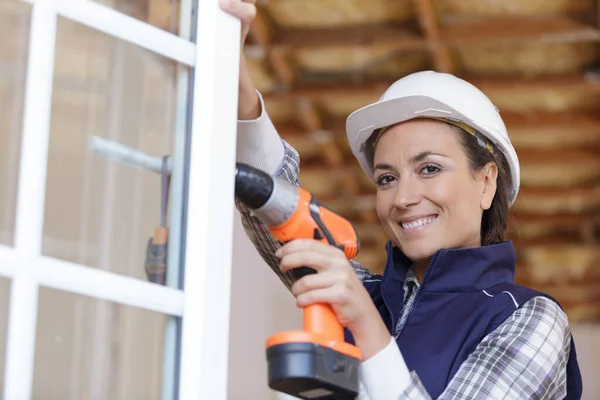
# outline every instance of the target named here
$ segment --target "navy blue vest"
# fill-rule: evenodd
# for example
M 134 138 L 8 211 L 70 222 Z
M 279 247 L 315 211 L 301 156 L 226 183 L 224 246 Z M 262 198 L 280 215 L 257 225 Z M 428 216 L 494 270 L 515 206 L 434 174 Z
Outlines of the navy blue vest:
M 513 283 L 517 256 L 511 241 L 499 244 L 469 249 L 440 250 L 433 256 L 422 282 L 421 287 L 404 327 L 397 337 L 397 342 L 409 370 L 416 372 L 431 397 L 436 398 L 442 393 L 461 365 L 486 335 L 492 332 L 518 308 L 534 296 L 544 296 L 556 301 L 547 295 Z M 401 313 L 404 292 L 403 283 L 411 262 L 398 248 L 393 248 L 388 241 L 387 247 L 388 258 L 383 276 L 376 276 L 364 283 L 391 334 L 398 333 L 394 331 Z M 567 399 L 580 399 L 582 394 L 582 382 L 573 339 L 567 367 Z M 352 335 L 346 330 L 346 341 L 353 343 Z

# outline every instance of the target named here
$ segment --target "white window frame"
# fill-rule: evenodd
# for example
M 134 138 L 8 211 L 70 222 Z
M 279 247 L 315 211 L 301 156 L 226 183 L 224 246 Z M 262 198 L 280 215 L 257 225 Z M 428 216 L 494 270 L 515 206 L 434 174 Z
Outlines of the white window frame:
M 179 358 L 165 353 L 165 384 L 163 399 L 227 399 L 230 290 L 233 225 L 233 199 L 239 63 L 239 22 L 220 10 L 217 0 L 198 0 L 195 24 L 201 33 L 194 42 L 189 35 L 176 36 L 90 0 L 19 0 L 31 4 L 32 8 L 17 199 L 14 247 L 0 246 L 0 276 L 12 279 L 9 310 L 3 398 L 31 399 L 32 389 L 39 286 L 47 287 L 167 314 L 173 317 L 167 327 L 165 351 L 178 349 Z M 188 170 L 181 157 L 173 159 L 173 179 L 180 179 L 188 190 L 175 193 L 170 212 L 184 216 L 183 224 L 170 232 L 182 231 L 183 235 L 173 239 L 182 252 L 169 252 L 169 261 L 182 266 L 183 286 L 179 287 L 178 269 L 170 268 L 169 285 L 163 286 L 42 255 L 41 250 L 55 53 L 57 16 L 62 16 L 191 67 L 194 82 L 188 98 L 186 83 L 180 83 L 178 90 L 183 91 L 191 103 L 178 105 L 189 110 L 191 143 L 186 150 L 184 137 L 176 139 L 175 153 L 181 155 L 189 152 Z M 173 340 L 180 340 L 180 346 L 173 345 Z

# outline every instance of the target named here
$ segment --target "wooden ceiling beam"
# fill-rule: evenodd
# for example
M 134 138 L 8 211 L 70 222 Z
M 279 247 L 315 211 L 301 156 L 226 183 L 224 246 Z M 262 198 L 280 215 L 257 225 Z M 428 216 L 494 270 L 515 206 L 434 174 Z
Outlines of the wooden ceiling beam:
M 567 148 L 577 148 L 583 146 L 591 152 L 595 147 L 600 147 L 600 140 L 593 141 L 590 134 L 597 132 L 595 137 L 600 138 L 600 114 L 594 112 L 582 111 L 550 112 L 535 111 L 522 113 L 506 112 L 501 114 L 513 141 L 521 156 L 521 151 L 529 152 L 530 148 L 538 150 L 550 149 L 554 146 L 553 142 L 544 143 L 544 134 L 548 131 L 555 132 L 559 129 L 572 139 L 560 143 L 561 149 Z M 289 121 L 279 121 L 275 120 L 274 124 L 282 136 L 287 138 L 300 137 L 306 137 L 307 131 L 299 124 Z M 323 119 L 323 128 L 329 131 L 333 135 L 345 136 L 346 117 L 330 117 Z M 574 138 L 575 132 L 580 134 Z M 593 146 L 596 141 L 598 146 Z
M 446 46 L 457 46 L 484 43 L 515 41 L 556 42 L 600 41 L 600 30 L 594 26 L 569 16 L 490 18 L 479 20 L 456 21 L 437 28 L 431 22 L 434 9 L 430 0 L 415 0 L 419 13 L 419 23 L 426 33 L 433 33 L 433 38 L 437 37 L 440 43 Z M 296 49 L 304 49 L 330 47 L 347 47 L 379 45 L 388 45 L 400 50 L 425 50 L 429 44 L 428 37 L 421 35 L 413 22 L 401 24 L 373 24 L 341 28 L 319 28 L 315 29 L 299 28 L 280 28 L 273 40 L 273 47 L 288 47 Z
M 572 110 L 563 112 L 550 112 L 540 111 L 516 113 L 514 112 L 501 112 L 502 117 L 508 129 L 528 128 L 534 126 L 537 128 L 542 127 L 550 127 L 554 128 L 558 126 L 566 128 L 570 128 L 574 125 L 583 125 L 596 127 L 600 127 L 600 113 L 578 110 Z
M 448 24 L 443 28 L 443 37 L 446 44 L 454 46 L 468 45 L 482 43 L 515 41 L 520 42 L 526 41 L 545 42 L 567 42 L 596 41 L 600 40 L 600 30 L 595 26 L 569 16 L 533 17 L 524 17 L 510 16 L 512 17 L 491 18 L 473 21 Z
M 580 234 L 567 233 L 553 233 L 543 234 L 539 236 L 535 236 L 525 239 L 512 235 L 507 231 L 505 238 L 512 241 L 517 252 L 526 251 L 532 247 L 553 248 L 566 245 L 575 246 L 584 246 L 589 244 L 582 238 Z
M 600 322 L 600 302 L 586 302 L 588 303 L 575 305 L 573 306 L 565 307 L 565 312 L 567 315 L 570 323 L 593 324 Z
M 583 126 L 585 127 L 600 128 L 600 115 L 596 112 L 581 110 L 571 110 L 573 111 L 554 112 L 540 111 L 508 112 L 501 112 L 502 118 L 506 125 L 508 130 L 533 128 L 538 129 L 547 127 L 550 128 L 563 127 L 572 131 L 573 127 Z M 340 117 L 332 117 L 324 119 L 324 127 L 336 132 L 345 130 L 346 118 Z M 297 132 L 298 126 L 282 123 L 283 127 L 289 129 L 292 134 Z M 600 93 L 600 86 L 598 90 Z
M 555 164 L 568 163 L 576 165 L 586 165 L 600 167 L 600 155 L 597 149 L 586 147 L 584 148 L 554 149 L 545 149 L 541 150 L 531 149 L 518 150 L 518 155 L 519 159 L 522 164 L 542 164 L 546 165 L 551 164 Z
M 477 87 L 489 96 L 495 93 L 505 93 L 518 90 L 521 94 L 525 89 L 529 92 L 536 92 L 548 90 L 571 90 L 580 92 L 595 93 L 600 92 L 600 78 L 594 75 L 578 74 L 567 74 L 561 75 L 550 74 L 546 75 L 539 75 L 535 77 L 529 78 L 513 76 L 495 76 L 491 77 L 481 76 L 464 76 L 462 77 Z
M 288 87 L 292 85 L 295 81 L 296 73 L 289 61 L 289 49 L 285 48 L 277 48 L 272 46 L 272 39 L 274 34 L 274 30 L 273 26 L 268 19 L 266 10 L 259 8 L 248 35 L 251 36 L 254 42 L 258 44 L 263 50 L 272 69 L 275 72 L 283 86 Z
M 594 184 L 563 188 L 555 187 L 522 187 L 519 191 L 518 197 L 529 197 L 533 198 L 540 197 L 569 198 L 582 196 L 600 202 L 600 188 Z
M 322 28 L 314 29 L 297 28 L 287 29 L 280 29 L 273 38 L 273 47 L 278 48 L 283 47 L 287 48 L 300 49 L 338 47 L 365 47 L 375 45 L 393 47 L 398 50 L 425 50 L 426 41 L 419 32 L 416 23 L 406 24 L 373 24 L 355 27 Z
M 565 187 L 569 186 L 576 188 L 584 182 L 595 182 L 594 175 L 594 171 L 596 177 L 600 178 L 600 143 L 598 146 L 565 148 L 566 149 L 554 148 L 550 148 L 534 149 L 530 148 L 522 149 L 516 149 L 522 169 L 527 168 L 530 170 L 535 167 L 535 171 L 541 171 L 550 169 L 555 170 L 554 166 L 568 164 L 571 170 L 579 171 L 583 170 L 591 173 L 584 180 L 568 182 L 564 180 L 554 184 L 557 187 Z M 339 166 L 351 170 L 356 170 L 358 173 L 358 165 L 350 152 L 346 152 Z M 303 169 L 308 170 L 316 170 L 325 168 L 327 166 L 317 160 L 305 163 Z M 286 138 L 287 136 L 286 131 L 280 131 L 281 137 Z M 328 137 L 333 136 L 328 133 Z M 589 168 L 595 168 L 590 171 Z
M 507 235 L 513 239 L 526 245 L 536 245 L 534 243 L 545 236 L 559 234 L 566 239 L 573 238 L 578 241 L 588 244 L 594 244 L 598 242 L 598 235 L 596 230 L 600 227 L 600 213 L 596 212 L 568 213 L 563 213 L 550 215 L 530 214 L 524 214 L 517 211 L 510 213 L 507 230 Z
M 586 282 L 571 282 L 573 281 L 555 284 L 540 284 L 530 279 L 516 279 L 517 283 L 545 293 L 554 297 L 561 302 L 563 306 L 582 304 L 591 301 L 600 301 L 600 281 L 598 279 Z
M 322 129 L 322 118 L 312 102 L 306 99 L 303 99 L 298 102 L 298 118 L 305 132 L 320 146 L 324 161 L 328 168 L 340 168 L 344 162 L 342 152 L 329 134 Z M 345 171 L 339 170 L 337 171 L 343 175 L 347 175 Z M 354 194 L 358 191 L 352 191 Z
M 600 78 L 578 74 L 570 74 L 568 75 L 545 75 L 529 78 L 513 76 L 499 77 L 462 75 L 461 77 L 476 86 L 491 98 L 496 94 L 509 94 L 516 91 L 522 93 L 523 91 L 532 92 L 548 90 L 571 90 L 581 92 L 600 93 Z M 384 79 L 358 82 L 350 81 L 318 83 L 300 83 L 286 91 L 281 91 L 263 94 L 265 101 L 287 101 L 305 97 L 315 100 L 326 98 L 361 96 L 379 97 L 394 81 L 393 79 Z
M 538 223 L 546 223 L 550 225 L 565 226 L 574 224 L 576 225 L 580 225 L 590 220 L 594 220 L 600 223 L 600 215 L 597 213 L 560 213 L 548 216 L 544 215 L 516 212 L 511 212 L 510 221 L 509 223 L 519 224 Z
M 320 114 L 311 101 L 304 99 L 298 102 L 298 106 L 299 118 L 303 126 L 320 145 L 328 170 L 339 177 L 332 183 L 339 188 L 343 196 L 353 196 L 358 194 L 361 188 L 358 181 L 356 180 L 352 170 L 343 167 L 344 159 L 342 152 L 329 132 L 322 130 L 322 120 Z M 363 208 L 356 210 L 364 221 L 373 221 L 374 214 L 374 210 Z
M 425 34 L 427 42 L 427 46 L 434 62 L 435 69 L 440 72 L 451 73 L 454 71 L 454 67 L 448 46 L 444 42 L 440 33 L 440 23 L 432 0 L 414 0 L 415 6 L 418 16 L 418 20 L 422 30 Z

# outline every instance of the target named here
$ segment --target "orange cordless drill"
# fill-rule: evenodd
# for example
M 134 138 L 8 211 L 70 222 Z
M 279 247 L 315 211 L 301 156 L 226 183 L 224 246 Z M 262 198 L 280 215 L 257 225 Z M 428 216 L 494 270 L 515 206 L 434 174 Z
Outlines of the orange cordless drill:
M 279 333 L 272 336 L 266 341 L 269 388 L 303 399 L 354 399 L 358 393 L 358 371 L 362 354 L 357 347 L 344 341 L 343 329 L 331 307 L 326 304 L 313 304 L 303 309 L 303 330 Z M 266 225 L 273 236 L 282 243 L 299 238 L 309 238 L 325 242 L 342 249 L 348 259 L 355 258 L 360 246 L 358 235 L 352 224 L 316 200 L 311 193 L 285 180 L 276 179 L 265 172 L 238 162 L 236 166 L 235 191 L 237 199 L 253 211 L 254 215 Z M 300 267 L 291 270 L 296 280 L 308 274 L 317 272 L 307 267 Z

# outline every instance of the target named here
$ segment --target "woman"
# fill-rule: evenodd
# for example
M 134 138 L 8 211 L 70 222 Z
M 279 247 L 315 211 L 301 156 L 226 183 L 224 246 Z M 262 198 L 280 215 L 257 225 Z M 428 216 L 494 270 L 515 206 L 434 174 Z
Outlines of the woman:
M 428 71 L 410 75 L 395 82 L 377 102 L 354 112 L 347 120 L 347 135 L 355 157 L 377 186 L 377 211 L 389 240 L 387 245 L 388 261 L 382 276 L 373 274 L 354 261 L 348 262 L 340 250 L 312 240 L 296 240 L 281 246 L 241 204 L 237 204 L 247 233 L 263 258 L 290 289 L 301 307 L 314 303 L 330 303 L 347 331 L 347 340 L 359 346 L 364 358 L 360 370 L 361 398 L 376 400 L 442 398 L 580 399 L 582 386 L 573 342 L 566 315 L 552 298 L 514 283 L 515 253 L 512 243 L 504 240 L 508 209 L 517 196 L 519 185 L 519 162 L 498 111 L 485 95 L 468 83 L 453 76 Z M 241 57 L 237 159 L 298 184 L 299 162 L 297 152 L 277 135 Z M 221 8 L 243 21 L 242 45 L 256 11 L 253 0 L 221 0 Z M 300 266 L 311 266 L 319 272 L 294 282 L 287 271 Z

